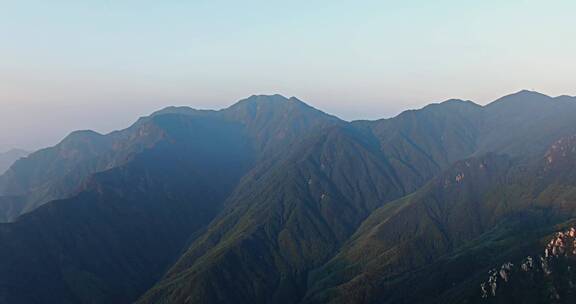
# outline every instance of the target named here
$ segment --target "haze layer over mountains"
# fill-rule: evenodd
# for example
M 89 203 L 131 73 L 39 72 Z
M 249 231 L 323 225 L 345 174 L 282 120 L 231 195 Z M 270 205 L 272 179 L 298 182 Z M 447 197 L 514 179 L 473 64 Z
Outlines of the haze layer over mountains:
M 0 267 L 0 303 L 438 303 L 508 303 L 523 292 L 521 281 L 503 297 L 482 298 L 479 287 L 492 267 L 540 253 L 555 231 L 573 224 L 576 202 L 576 97 L 551 97 L 528 90 L 502 97 L 484 107 L 464 100 L 450 100 L 381 120 L 347 122 L 312 107 L 298 99 L 279 96 L 253 96 L 219 111 L 171 107 L 141 118 L 129 128 L 104 135 L 89 131 L 75 131 L 54 147 L 41 150 L 17 161 L 0 178 Z M 530 288 L 544 296 L 550 290 L 547 284 Z M 570 294 L 570 284 L 555 287 L 561 295 Z M 539 303 L 539 297 L 519 297 L 526 303 Z M 563 304 L 571 298 L 554 299 Z
M 4 152 L 0 152 L 0 174 L 3 174 L 14 162 L 23 157 L 28 156 L 29 152 L 19 149 L 11 149 L 11 150 Z

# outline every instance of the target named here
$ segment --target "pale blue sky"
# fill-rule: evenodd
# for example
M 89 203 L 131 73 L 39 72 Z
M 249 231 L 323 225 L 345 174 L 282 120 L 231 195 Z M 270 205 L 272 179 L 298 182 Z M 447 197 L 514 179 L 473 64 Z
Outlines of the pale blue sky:
M 221 108 L 251 94 L 277 93 L 298 97 L 321 109 L 348 119 L 389 117 L 403 110 L 450 98 L 463 98 L 485 103 L 502 95 L 526 88 L 553 95 L 576 95 L 576 1 L 493 1 L 300 1 L 146 1 L 0 0 L 0 151 L 13 147 L 36 148 L 53 144 L 74 129 L 93 129 L 103 132 L 127 126 L 138 117 L 167 105 L 187 105 L 203 108 Z

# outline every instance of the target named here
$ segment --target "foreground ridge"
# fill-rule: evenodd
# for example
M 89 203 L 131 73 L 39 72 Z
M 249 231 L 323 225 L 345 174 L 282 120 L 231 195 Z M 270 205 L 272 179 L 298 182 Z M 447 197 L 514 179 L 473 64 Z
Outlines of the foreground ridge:
M 576 262 L 576 230 L 573 226 L 563 231 L 557 232 L 549 241 L 540 255 L 532 256 L 528 256 L 524 259 L 516 266 L 510 262 L 503 263 L 500 267 L 489 270 L 489 277 L 487 282 L 482 282 L 480 286 L 480 294 L 481 298 L 486 299 L 490 297 L 497 297 L 499 293 L 498 289 L 505 289 L 516 280 L 523 281 L 532 281 L 537 287 L 542 288 L 545 297 L 549 299 L 551 303 L 569 303 L 567 299 L 573 299 L 576 288 L 575 282 L 576 276 L 572 268 L 572 263 Z

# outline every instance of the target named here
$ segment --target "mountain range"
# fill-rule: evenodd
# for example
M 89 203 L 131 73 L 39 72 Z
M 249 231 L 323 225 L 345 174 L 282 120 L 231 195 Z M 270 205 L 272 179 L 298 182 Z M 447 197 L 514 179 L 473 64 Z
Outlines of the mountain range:
M 14 163 L 0 178 L 0 298 L 0 303 L 463 303 L 504 302 L 517 298 L 530 303 L 516 282 L 501 299 L 481 297 L 480 286 L 490 268 L 540 252 L 556 230 L 573 224 L 576 202 L 576 97 L 550 97 L 533 91 L 520 91 L 483 106 L 465 100 L 451 100 L 408 111 L 389 119 L 348 122 L 314 108 L 296 98 L 277 95 L 254 95 L 222 110 L 197 110 L 185 107 L 170 107 L 141 118 L 129 128 L 104 135 L 91 131 L 75 131 L 55 146 L 38 151 Z M 558 298 L 553 303 L 569 303 L 569 298 Z

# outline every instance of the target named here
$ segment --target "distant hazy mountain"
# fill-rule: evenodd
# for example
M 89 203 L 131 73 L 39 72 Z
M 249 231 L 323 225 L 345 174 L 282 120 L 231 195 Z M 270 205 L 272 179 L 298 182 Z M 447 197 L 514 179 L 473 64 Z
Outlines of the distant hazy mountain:
M 29 153 L 30 152 L 24 150 L 18 149 L 13 149 L 6 152 L 0 152 L 0 175 L 4 173 L 15 161 L 21 158 L 26 157 Z
M 391 119 L 347 122 L 313 108 L 298 99 L 279 96 L 253 96 L 220 111 L 203 111 L 182 107 L 170 107 L 140 119 L 128 129 L 104 135 L 88 131 L 76 132 L 54 147 L 39 151 L 17 162 L 0 179 L 0 218 L 11 223 L 0 224 L 0 303 L 470 303 L 483 302 L 478 289 L 488 270 L 505 262 L 524 258 L 527 252 L 537 252 L 541 241 L 573 218 L 576 204 L 576 99 L 566 96 L 555 98 L 523 90 L 482 107 L 469 101 L 452 100 L 405 112 Z M 519 288 L 509 288 L 499 301 L 512 299 Z

